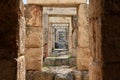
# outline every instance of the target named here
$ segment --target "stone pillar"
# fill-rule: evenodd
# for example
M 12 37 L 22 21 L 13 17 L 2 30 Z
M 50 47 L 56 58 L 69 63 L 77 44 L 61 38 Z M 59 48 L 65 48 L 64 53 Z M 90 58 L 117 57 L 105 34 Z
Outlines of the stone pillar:
M 47 54 L 51 52 L 51 48 L 50 49 L 48 48 L 49 47 L 49 41 L 51 41 L 51 40 L 49 40 L 50 34 L 49 34 L 49 14 L 47 12 L 43 11 L 43 16 L 42 16 L 42 19 L 43 19 L 43 25 L 44 27 L 43 27 L 43 44 L 44 46 L 43 46 L 43 53 L 45 53 L 48 57 L 50 54 Z M 51 47 L 51 46 L 50 47 Z
M 43 43 L 42 45 L 43 41 L 43 39 L 42 35 L 43 37 L 42 31 L 43 33 L 42 28 L 42 7 L 41 7 L 37 5 L 26 5 L 25 13 L 26 21 L 26 41 L 25 45 L 26 49 L 25 55 L 26 59 L 26 66 L 27 70 L 41 70 L 43 57 L 42 54 L 43 56 L 42 52 L 43 54 Z
M 92 54 L 91 54 L 93 59 L 91 63 L 90 62 L 89 72 L 89 76 L 90 80 L 102 80 L 102 69 L 103 63 L 101 51 L 101 25 L 102 27 L 101 19 L 101 15 L 103 10 L 102 10 L 101 6 L 102 4 L 100 0 L 99 1 L 95 0 L 94 1 L 93 3 L 93 0 L 91 0 L 90 3 L 89 7 L 90 6 L 89 12 L 90 16 L 90 22 L 91 34 L 90 38 L 91 42 L 91 46 Z M 97 6 L 97 10 L 96 8 Z
M 79 70 L 83 70 L 88 69 L 88 67 L 90 60 L 90 47 L 89 43 L 90 45 L 89 40 L 89 30 L 88 21 L 87 8 L 87 4 L 80 4 L 78 8 L 78 41 L 77 56 L 77 65 Z
M 93 29 L 93 44 L 94 42 L 93 49 L 94 47 L 93 52 L 92 57 L 93 55 L 93 60 L 90 66 L 89 72 L 90 76 L 90 80 L 119 80 L 120 70 L 119 71 L 120 63 L 120 59 L 119 55 L 120 51 L 120 36 L 119 38 L 120 33 L 119 29 L 120 23 L 118 23 L 120 20 L 120 4 L 119 0 L 91 0 L 90 5 L 90 12 L 89 10 L 90 16 L 90 27 L 94 28 Z
M 0 16 L 0 80 L 25 80 L 25 60 L 23 55 L 24 49 L 24 35 L 25 29 L 24 31 L 25 26 L 25 22 L 23 9 L 24 7 L 22 1 L 23 0 L 10 0 L 4 1 L 6 0 L 1 0 L 0 3 L 0 11 L 1 9 Z

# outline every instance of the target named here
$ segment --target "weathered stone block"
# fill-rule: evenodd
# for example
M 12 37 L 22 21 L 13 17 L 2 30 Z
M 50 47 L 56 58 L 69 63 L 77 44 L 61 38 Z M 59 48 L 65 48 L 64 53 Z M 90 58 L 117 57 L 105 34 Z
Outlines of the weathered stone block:
M 28 48 L 37 48 L 42 47 L 42 39 L 41 38 L 42 36 L 40 28 L 36 27 L 38 28 L 32 27 L 26 27 L 26 38 L 25 47 Z
M 75 78 L 75 80 L 82 80 L 82 72 L 78 71 L 74 71 L 73 73 Z
M 24 56 L 20 56 L 17 60 L 17 70 L 18 68 L 17 73 L 17 80 L 25 80 L 26 76 L 25 77 L 26 73 L 26 69 L 25 65 L 26 67 L 25 62 L 25 57 Z
M 25 14 L 26 20 L 26 24 L 30 26 L 34 26 L 35 28 L 35 26 L 39 27 L 43 24 L 40 23 L 41 21 L 42 16 L 41 18 L 42 12 L 41 13 L 42 9 L 40 6 L 36 5 L 26 5 L 25 8 Z
M 34 76 L 34 71 L 26 71 L 26 80 L 33 80 Z
M 91 57 L 89 48 L 80 48 L 76 51 L 78 52 L 77 57 L 77 65 L 78 69 L 83 70 L 81 69 L 86 70 L 88 69 L 88 66 L 92 58 Z
M 50 60 L 50 58 L 46 58 L 44 62 L 43 61 L 45 67 L 46 66 L 54 66 L 55 64 L 55 58 L 51 58 Z
M 27 75 L 26 80 L 53 80 L 54 74 L 54 73 L 47 72 L 35 71 L 27 71 L 26 77 Z
M 75 71 L 77 70 L 73 71 L 74 76 L 75 80 L 89 80 L 88 71 Z
M 41 60 L 42 62 L 42 55 L 41 48 L 30 48 L 26 49 L 25 55 L 26 61 L 26 69 L 29 70 L 29 69 L 36 70 L 40 70 L 42 65 L 41 62 L 42 64 Z
M 25 51 L 25 33 L 26 31 L 25 26 L 26 28 L 25 23 L 25 18 L 22 16 L 21 16 L 19 21 L 20 27 L 19 26 L 20 30 L 19 32 L 21 33 L 19 35 L 20 39 L 19 44 L 20 42 L 19 47 L 20 50 L 19 51 L 19 54 L 22 54 L 22 56 Z
M 74 80 L 73 74 L 67 73 L 69 74 L 61 74 L 59 73 L 55 75 L 55 79 L 53 80 Z
M 43 0 L 37 0 L 31 1 L 33 0 L 28 0 L 28 3 L 31 4 L 31 3 L 43 5 L 58 5 L 63 4 L 64 6 L 64 4 L 69 5 L 73 4 L 72 5 L 83 3 L 86 3 L 86 0 L 72 0 L 74 1 L 64 0 L 65 1 L 61 0 L 45 0 L 47 1 Z
M 55 60 L 55 64 L 53 65 L 57 66 L 68 65 L 69 65 L 69 59 L 67 58 L 62 59 L 61 57 L 61 59 L 57 59 Z
M 77 59 L 75 58 L 69 58 L 69 66 L 72 67 L 78 66 L 77 65 Z
M 93 61 L 90 63 L 89 70 L 89 80 L 99 80 L 97 79 L 102 80 L 102 68 L 103 64 L 100 62 Z
M 45 72 L 40 72 L 38 71 L 34 73 L 34 80 L 53 80 L 54 74 L 55 73 Z
M 81 26 L 80 28 L 79 26 L 78 34 L 79 32 L 78 37 L 79 35 L 78 40 L 78 45 L 81 47 L 89 47 L 90 42 L 89 37 L 89 33 L 88 26 Z

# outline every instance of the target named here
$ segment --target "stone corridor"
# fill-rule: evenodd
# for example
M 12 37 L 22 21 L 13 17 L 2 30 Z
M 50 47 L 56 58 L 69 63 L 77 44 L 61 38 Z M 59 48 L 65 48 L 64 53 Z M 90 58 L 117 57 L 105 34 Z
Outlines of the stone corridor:
M 120 18 L 120 0 L 90 0 L 88 5 L 88 0 L 27 0 L 27 4 L 23 4 L 22 0 L 0 0 L 0 58 L 0 80 L 120 80 L 119 76 L 120 74 L 120 22 L 119 24 Z

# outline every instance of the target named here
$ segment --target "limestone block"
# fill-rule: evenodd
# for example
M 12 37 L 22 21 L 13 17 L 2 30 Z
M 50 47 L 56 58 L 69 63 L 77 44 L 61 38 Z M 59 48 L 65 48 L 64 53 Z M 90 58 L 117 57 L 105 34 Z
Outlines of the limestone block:
M 26 69 L 29 70 L 29 69 L 36 70 L 40 70 L 42 65 L 41 63 L 42 59 L 42 55 L 41 48 L 30 48 L 26 49 L 25 55 L 26 61 Z
M 34 76 L 34 71 L 29 70 L 31 71 L 26 71 L 26 80 L 33 80 Z
M 70 74 L 61 74 L 59 73 L 55 75 L 55 79 L 53 80 L 75 80 L 73 78 L 73 74 L 68 73 Z
M 102 65 L 104 65 L 100 62 L 93 61 L 90 63 L 89 70 L 89 80 L 102 80 Z
M 66 5 L 64 4 L 68 5 L 67 4 L 71 5 L 72 4 L 73 5 L 82 3 L 86 3 L 86 0 L 70 0 L 72 1 L 68 0 L 63 0 L 65 1 L 61 0 L 33 0 L 35 1 L 32 0 L 28 0 L 28 4 L 32 4 L 30 3 L 34 4 L 47 5 L 54 5 L 52 4 L 57 5 L 63 4 Z
M 83 77 L 83 80 L 89 80 L 89 76 L 88 71 L 83 71 L 83 75 L 82 73 Z
M 88 15 L 88 9 L 87 4 L 81 4 L 80 6 L 79 4 L 78 11 L 78 21 L 79 19 L 78 25 L 80 26 L 84 26 L 88 25 L 88 18 L 89 20 Z
M 87 9 L 87 5 L 85 4 L 81 4 L 78 9 L 78 45 L 82 47 L 88 47 L 89 45 L 89 40 L 90 42 L 89 38 L 90 34 L 89 30 L 88 21 Z
M 19 21 L 20 27 L 20 35 L 19 33 L 20 37 L 20 46 L 19 44 L 20 49 L 19 53 L 22 54 L 24 53 L 25 49 L 25 31 L 26 33 L 25 26 L 25 18 L 22 16 L 21 16 Z
M 26 73 L 25 62 L 25 57 L 24 56 L 20 56 L 17 60 L 17 70 L 18 68 L 17 75 L 17 80 L 25 80 L 25 79 L 26 75 L 25 77 Z
M 75 79 L 76 80 L 89 80 L 88 71 L 78 71 L 74 70 L 73 72 Z
M 69 62 L 68 58 L 64 59 L 57 59 L 55 60 L 55 64 L 53 65 L 57 66 L 68 65 L 69 64 L 68 60 Z
M 54 66 L 55 64 L 55 59 L 54 58 L 52 59 L 46 58 L 44 62 L 44 66 Z
M 88 26 L 81 26 L 80 28 L 79 26 L 78 34 L 79 32 L 78 36 L 79 34 L 78 41 L 78 45 L 81 47 L 89 47 L 90 42 L 89 37 L 89 32 L 88 28 L 89 30 Z
M 27 71 L 26 77 L 27 75 L 26 80 L 53 80 L 54 74 L 55 73 L 47 72 L 35 71 Z
M 74 73 L 75 80 L 82 80 L 82 72 L 78 71 L 74 71 L 73 73 Z
M 59 15 L 71 15 L 69 16 L 73 15 L 77 15 L 77 8 L 75 7 L 62 8 L 61 6 L 61 8 L 55 7 L 43 7 L 43 13 L 46 14 L 50 15 L 49 14 L 51 15 L 56 15 L 54 14 Z
M 53 80 L 54 74 L 55 73 L 46 72 L 42 72 L 36 71 L 34 74 L 34 80 Z
M 78 53 L 77 56 L 77 65 L 78 69 L 83 70 L 81 69 L 86 70 L 88 69 L 88 66 L 92 58 L 91 57 L 89 48 L 78 48 L 77 53 Z
M 42 16 L 41 18 L 42 12 L 41 13 L 42 9 L 40 6 L 34 5 L 26 5 L 25 8 L 25 14 L 26 20 L 26 24 L 30 26 L 38 26 L 36 27 L 43 25 L 41 24 L 41 20 Z
M 41 40 L 42 35 L 40 31 L 41 31 L 40 28 L 28 27 L 26 29 L 26 37 L 25 41 L 26 39 L 25 43 L 25 47 L 28 48 L 37 48 L 42 47 L 42 38 Z
M 72 67 L 77 66 L 77 59 L 75 58 L 69 58 L 69 66 Z

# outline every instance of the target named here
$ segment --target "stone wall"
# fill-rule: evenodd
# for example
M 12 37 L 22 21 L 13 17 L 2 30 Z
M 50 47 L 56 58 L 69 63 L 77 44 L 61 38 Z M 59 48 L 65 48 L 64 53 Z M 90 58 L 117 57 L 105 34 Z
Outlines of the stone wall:
M 88 16 L 87 12 L 88 8 L 87 4 L 80 4 L 78 8 L 78 41 L 77 56 L 77 62 L 78 66 L 77 66 L 79 70 L 84 70 L 88 69 L 89 64 L 91 60 L 91 56 L 90 43 L 90 31 L 88 23 Z
M 22 1 L 20 0 L 6 0 L 8 1 L 1 0 L 0 3 L 0 11 L 1 9 L 0 16 L 0 37 L 1 35 L 0 42 L 0 65 L 1 63 L 0 70 L 0 80 L 25 80 L 25 60 L 23 55 L 24 51 L 24 41 L 23 36 L 24 38 L 24 31 L 25 25 L 23 6 L 24 8 Z
M 92 54 L 93 58 L 93 60 L 90 66 L 90 80 L 119 80 L 120 70 L 119 72 L 120 63 L 120 59 L 119 55 L 120 51 L 120 36 L 119 38 L 120 33 L 119 28 L 120 30 L 120 22 L 119 24 L 120 18 L 120 4 L 119 0 L 98 0 L 91 0 L 90 5 L 90 26 L 92 27 L 93 31 L 93 43 L 94 43 L 93 47 L 93 51 L 94 53 Z
M 34 5 L 26 5 L 25 9 L 26 25 L 26 40 L 25 44 L 26 50 L 25 50 L 26 66 L 27 70 L 29 69 L 36 70 L 40 70 L 42 65 L 42 58 L 43 60 L 42 55 L 42 47 L 43 49 L 42 40 L 42 8 L 40 6 Z

